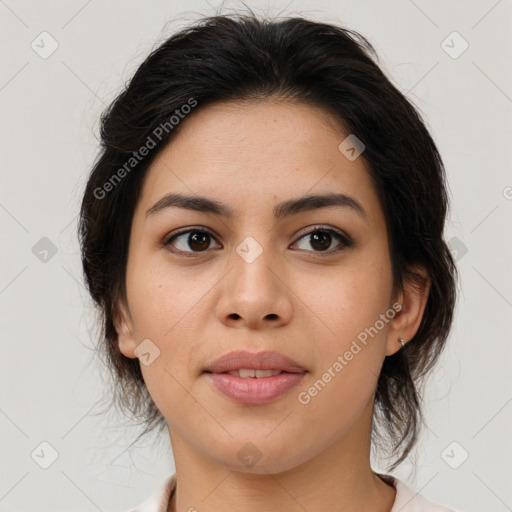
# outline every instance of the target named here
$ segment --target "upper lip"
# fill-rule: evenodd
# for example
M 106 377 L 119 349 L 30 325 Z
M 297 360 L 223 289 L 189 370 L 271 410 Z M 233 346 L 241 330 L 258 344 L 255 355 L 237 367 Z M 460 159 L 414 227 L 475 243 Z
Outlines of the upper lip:
M 243 369 L 254 369 L 259 370 L 272 369 L 292 373 L 300 373 L 307 370 L 294 360 L 275 351 L 270 351 L 252 352 L 243 350 L 229 352 L 219 357 L 205 367 L 205 372 L 216 373 L 223 373 Z

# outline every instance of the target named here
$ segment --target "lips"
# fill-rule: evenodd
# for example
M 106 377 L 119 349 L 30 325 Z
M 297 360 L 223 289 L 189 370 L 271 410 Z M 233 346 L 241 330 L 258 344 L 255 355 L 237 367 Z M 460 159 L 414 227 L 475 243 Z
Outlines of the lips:
M 226 397 L 240 404 L 247 405 L 262 405 L 276 400 L 298 385 L 307 372 L 305 368 L 290 358 L 273 351 L 254 353 L 246 351 L 237 351 L 225 354 L 208 365 L 204 371 L 205 374 L 213 384 L 215 389 L 219 391 Z
M 208 373 L 226 373 L 243 369 L 258 370 L 272 370 L 290 373 L 300 373 L 307 370 L 297 362 L 290 358 L 274 351 L 266 351 L 255 353 L 247 351 L 232 351 L 218 358 L 208 365 L 204 371 Z

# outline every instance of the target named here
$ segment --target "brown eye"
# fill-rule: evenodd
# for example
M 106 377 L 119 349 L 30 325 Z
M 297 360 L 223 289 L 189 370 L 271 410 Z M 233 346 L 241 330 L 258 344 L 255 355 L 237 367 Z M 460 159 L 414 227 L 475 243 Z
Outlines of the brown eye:
M 164 244 L 166 246 L 171 246 L 175 249 L 172 249 L 173 252 L 182 252 L 186 253 L 205 252 L 210 246 L 211 241 L 215 239 L 212 234 L 204 230 L 194 229 L 192 230 L 183 231 L 170 237 Z
M 352 246 L 352 243 L 350 239 L 337 231 L 329 228 L 318 228 L 317 228 L 307 233 L 300 238 L 299 241 L 303 239 L 309 247 L 313 248 L 313 252 L 327 252 L 331 253 L 339 251 L 343 248 Z M 336 248 L 329 250 L 332 243 L 336 240 L 340 242 Z M 302 247 L 302 249 L 309 250 L 308 247 Z
M 310 240 L 311 246 L 317 250 L 322 251 L 327 250 L 332 242 L 332 236 L 328 232 L 324 231 L 319 231 L 310 234 Z

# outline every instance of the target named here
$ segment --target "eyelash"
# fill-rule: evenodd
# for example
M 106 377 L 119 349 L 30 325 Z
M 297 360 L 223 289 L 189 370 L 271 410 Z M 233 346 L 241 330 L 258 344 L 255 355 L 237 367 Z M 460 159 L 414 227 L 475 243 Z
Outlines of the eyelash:
M 317 232 L 326 232 L 332 235 L 340 241 L 345 248 L 352 247 L 353 243 L 351 239 L 341 231 L 322 225 L 315 225 L 308 231 L 301 234 L 294 243 L 294 244 L 303 238 Z M 174 233 L 166 239 L 162 244 L 165 247 L 170 246 L 173 241 L 179 236 L 190 233 L 204 233 L 209 235 L 216 240 L 215 235 L 210 230 L 203 228 L 188 228 Z M 171 252 L 178 254 L 184 255 L 184 257 L 195 257 L 195 255 L 201 255 L 209 250 L 199 251 L 185 251 L 173 249 Z M 328 256 L 343 250 L 343 248 L 338 248 L 338 249 L 323 251 L 305 251 L 308 252 L 312 252 L 321 256 Z

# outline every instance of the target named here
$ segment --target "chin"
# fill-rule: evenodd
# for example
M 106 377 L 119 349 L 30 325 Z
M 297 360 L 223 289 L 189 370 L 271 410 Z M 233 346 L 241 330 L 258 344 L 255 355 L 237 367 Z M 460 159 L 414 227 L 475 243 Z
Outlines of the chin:
M 222 465 L 227 469 L 242 473 L 268 475 L 273 475 L 292 470 L 309 460 L 310 456 L 306 453 L 299 453 L 294 449 L 301 444 L 296 442 L 287 447 L 280 442 L 278 446 L 267 439 L 263 438 L 258 445 L 258 439 L 254 442 L 248 441 L 235 441 L 225 450 L 217 458 L 213 452 L 209 455 L 216 459 L 216 463 Z M 240 446 L 239 449 L 233 450 L 233 445 Z

